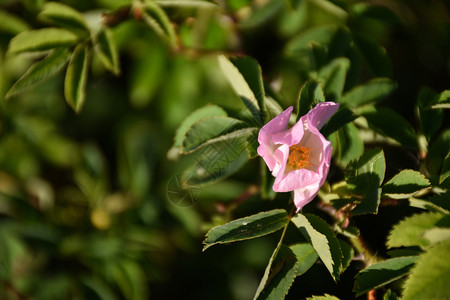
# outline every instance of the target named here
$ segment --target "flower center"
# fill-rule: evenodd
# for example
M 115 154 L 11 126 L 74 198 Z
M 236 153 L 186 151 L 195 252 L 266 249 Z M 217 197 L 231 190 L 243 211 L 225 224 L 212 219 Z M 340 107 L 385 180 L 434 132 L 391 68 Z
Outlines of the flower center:
M 291 168 L 296 169 L 300 169 L 305 168 L 311 166 L 311 163 L 309 162 L 310 154 L 310 147 L 305 147 L 297 145 L 293 145 L 289 147 L 289 156 L 287 162 L 287 163 Z

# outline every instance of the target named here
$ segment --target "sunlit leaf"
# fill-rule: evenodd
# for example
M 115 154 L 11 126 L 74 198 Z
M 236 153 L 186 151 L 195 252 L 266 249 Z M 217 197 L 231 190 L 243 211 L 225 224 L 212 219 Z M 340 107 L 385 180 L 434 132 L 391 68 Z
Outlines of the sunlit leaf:
M 144 0 L 144 11 L 142 15 L 144 22 L 154 30 L 159 36 L 167 41 L 173 48 L 177 48 L 177 39 L 176 35 L 175 30 L 169 18 L 165 12 L 156 2 L 148 0 Z
M 347 72 L 350 66 L 350 62 L 349 59 L 340 57 L 333 60 L 328 64 L 323 67 L 319 70 L 319 77 L 322 81 L 323 88 L 327 100 L 331 100 L 336 101 L 340 99 L 344 89 L 346 78 Z
M 340 299 L 335 296 L 327 294 L 323 294 L 325 295 L 319 295 L 321 296 L 315 295 L 311 297 L 306 298 L 306 300 L 338 300 Z
M 76 112 L 80 112 L 85 100 L 86 95 L 85 90 L 87 81 L 88 71 L 88 50 L 87 46 L 81 44 L 76 47 L 73 53 L 68 66 L 65 79 L 64 88 L 64 94 L 67 102 Z
M 417 214 L 406 218 L 393 227 L 389 235 L 386 243 L 389 248 L 405 246 L 418 246 L 425 247 L 430 243 L 422 236 L 424 232 L 436 226 L 440 223 L 445 222 L 449 223 L 449 217 L 445 218 L 443 214 L 430 212 L 425 212 L 427 213 Z
M 339 243 L 334 233 L 326 222 L 316 216 L 308 214 L 308 215 L 298 214 L 292 218 L 292 222 L 295 224 L 302 234 L 314 248 L 322 261 L 336 282 L 339 278 L 341 269 L 341 260 L 342 254 Z
M 212 246 L 218 244 L 222 244 L 245 240 L 260 237 L 274 232 L 281 229 L 287 225 L 289 221 L 289 219 L 286 211 L 282 209 L 277 209 L 272 211 L 264 212 L 235 220 L 223 225 L 212 228 L 207 234 L 203 243 L 204 245 L 203 251 Z
M 383 194 L 391 198 L 397 199 L 401 199 L 408 198 L 418 192 L 430 186 L 430 182 L 426 179 L 424 175 L 416 171 L 410 170 L 403 170 L 392 178 L 392 179 L 385 183 L 383 187 Z
M 308 271 L 313 265 L 317 260 L 319 256 L 312 246 L 307 243 L 303 243 L 305 244 L 297 244 L 290 246 L 291 249 L 295 255 L 298 262 L 296 273 L 296 276 L 300 276 Z
M 17 53 L 31 51 L 38 51 L 47 50 L 60 47 L 69 47 L 75 45 L 79 41 L 79 37 L 71 31 L 65 29 L 57 28 L 44 28 L 42 29 L 24 31 L 20 33 L 11 39 L 9 46 L 8 51 L 12 53 Z
M 448 283 L 448 278 L 450 278 L 450 264 L 448 258 L 450 254 L 450 240 L 447 241 L 437 244 L 427 250 L 424 254 L 420 255 L 414 267 L 412 268 L 411 273 L 404 285 L 403 299 L 405 300 L 418 299 L 446 299 L 450 293 L 450 286 Z
M 89 30 L 88 26 L 82 14 L 76 10 L 71 7 L 61 3 L 55 2 L 46 2 L 42 7 L 41 11 L 38 16 L 40 18 L 56 25 L 70 29 L 77 30 L 81 31 L 84 35 L 88 34 Z
M 97 45 L 96 49 L 102 62 L 106 69 L 110 70 L 112 72 L 116 75 L 120 74 L 119 56 L 117 48 L 113 38 L 111 30 L 107 28 L 103 28 L 96 36 Z
M 191 8 L 196 8 L 200 9 L 205 8 L 211 9 L 209 8 L 218 8 L 218 6 L 214 3 L 202 0 L 155 0 L 156 3 L 162 7 Z
M 357 297 L 371 290 L 379 288 L 408 274 L 411 268 L 418 258 L 417 256 L 408 256 L 406 257 L 401 257 L 389 259 L 372 265 L 359 272 L 355 279 L 353 291 L 356 293 Z
M 15 83 L 10 89 L 5 97 L 8 98 L 13 96 L 27 88 L 43 81 L 53 75 L 57 72 L 68 62 L 70 58 L 70 54 L 67 50 L 63 49 L 56 49 L 42 60 L 37 62 L 32 65 L 22 77 L 18 79 Z

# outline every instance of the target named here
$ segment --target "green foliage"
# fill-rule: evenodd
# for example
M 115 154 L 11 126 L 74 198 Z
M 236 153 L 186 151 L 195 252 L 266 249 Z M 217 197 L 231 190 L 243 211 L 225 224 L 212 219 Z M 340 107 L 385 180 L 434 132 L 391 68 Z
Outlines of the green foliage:
M 429 187 L 430 183 L 428 179 L 426 179 L 424 175 L 416 171 L 410 170 L 403 170 L 383 185 L 383 194 L 391 198 L 397 199 L 401 199 L 408 198 L 413 195 Z
M 406 257 L 401 257 L 389 259 L 372 265 L 359 272 L 355 279 L 355 285 L 353 290 L 357 295 L 361 295 L 371 290 L 380 288 L 381 287 L 408 274 L 410 269 L 417 260 L 417 256 L 404 256 Z
M 368 104 L 378 103 L 385 99 L 397 88 L 397 84 L 390 79 L 386 78 L 376 78 L 362 85 L 356 87 L 344 94 L 340 101 L 341 103 L 346 105 L 349 107 L 356 107 Z
M 86 95 L 85 89 L 87 81 L 88 73 L 88 49 L 86 45 L 80 44 L 74 51 L 71 57 L 67 70 L 65 79 L 64 90 L 65 97 L 67 102 L 76 112 L 80 112 L 81 109 L 85 101 Z
M 445 241 L 437 244 L 433 247 L 429 248 L 424 254 L 419 257 L 415 266 L 414 266 L 408 279 L 405 283 L 404 288 L 405 288 L 402 299 L 440 299 L 447 297 L 450 291 L 450 288 L 446 279 L 450 276 L 450 265 L 448 261 L 448 255 L 450 252 L 450 239 Z
M 281 209 L 277 209 L 271 211 L 265 212 L 235 220 L 227 224 L 215 227 L 208 232 L 204 241 L 204 246 L 203 251 L 216 244 L 228 243 L 250 239 L 266 235 L 272 233 L 285 227 L 289 221 L 286 211 Z
M 114 73 L 115 75 L 119 75 L 120 73 L 119 57 L 117 48 L 112 36 L 111 29 L 105 28 L 97 34 L 96 38 L 98 45 L 96 49 L 98 54 L 106 69 Z
M 76 32 L 79 31 L 85 35 L 89 33 L 89 29 L 87 24 L 82 14 L 76 10 L 69 6 L 56 2 L 46 2 L 42 7 L 38 17 L 45 21 L 49 22 L 53 25 L 57 25 L 72 30 Z
M 74 45 L 81 40 L 77 35 L 70 31 L 65 29 L 57 28 L 44 28 L 42 29 L 23 31 L 15 36 L 11 41 L 9 45 L 8 51 L 11 53 L 18 53 L 32 51 L 41 51 L 53 49 L 59 47 L 66 47 Z
M 330 273 L 336 281 L 338 280 L 340 275 L 342 254 L 338 240 L 331 229 L 323 220 L 316 216 L 312 215 L 306 215 L 298 214 L 291 220 L 299 229 L 302 234 L 314 248 Z

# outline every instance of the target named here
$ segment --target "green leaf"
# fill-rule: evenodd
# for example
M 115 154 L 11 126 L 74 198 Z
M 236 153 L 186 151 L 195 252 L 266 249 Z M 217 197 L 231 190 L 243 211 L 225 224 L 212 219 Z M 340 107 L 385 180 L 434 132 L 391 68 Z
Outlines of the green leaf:
M 265 283 L 263 288 L 258 295 L 255 296 L 255 299 L 271 299 L 275 300 L 282 299 L 286 296 L 296 276 L 297 267 L 298 263 L 296 256 L 290 248 L 284 245 L 281 245 L 277 253 L 275 259 L 271 262 L 270 268 L 269 275 Z
M 144 11 L 142 15 L 142 18 L 147 25 L 151 28 L 162 38 L 167 41 L 172 48 L 177 48 L 177 39 L 176 35 L 175 30 L 169 18 L 165 12 L 156 2 L 148 0 L 144 0 Z
M 111 30 L 108 28 L 103 28 L 96 36 L 97 47 L 95 47 L 103 64 L 105 68 L 112 72 L 116 75 L 120 75 L 120 67 L 119 56 L 117 48 L 113 38 Z
M 4 32 L 12 34 L 17 34 L 23 31 L 30 29 L 28 24 L 24 21 L 16 16 L 12 14 L 10 14 L 2 10 L 0 10 L 0 32 Z
M 450 228 L 442 228 L 436 227 L 438 228 L 433 228 L 424 232 L 423 237 L 425 239 L 432 245 L 433 244 L 439 243 L 448 240 L 450 240 Z
M 85 100 L 85 90 L 87 81 L 88 73 L 88 49 L 86 45 L 80 44 L 75 49 L 70 60 L 67 70 L 65 78 L 64 89 L 64 94 L 67 102 L 77 113 L 80 112 Z
M 264 100 L 265 94 L 262 79 L 261 70 L 256 60 L 249 57 L 243 57 L 231 58 L 229 59 L 222 55 L 218 57 L 220 67 L 236 94 L 240 96 L 244 103 L 253 115 L 256 121 L 262 124 L 265 123 L 266 114 Z
M 336 152 L 337 161 L 344 166 L 356 159 L 362 155 L 364 150 L 364 144 L 359 132 L 359 131 L 353 123 L 347 123 L 336 132 L 329 136 L 332 145 Z
M 450 129 L 446 129 L 436 138 L 429 144 L 427 159 L 428 159 L 427 165 L 427 169 L 430 174 L 439 176 L 445 157 L 448 155 L 450 147 Z
M 444 161 L 439 179 L 439 184 L 442 184 L 449 176 L 450 178 L 450 152 L 449 152 L 444 160 Z
M 450 90 L 444 90 L 439 96 L 436 102 L 432 106 L 433 109 L 450 109 Z
M 232 221 L 226 224 L 212 228 L 207 234 L 203 243 L 204 245 L 203 251 L 212 246 L 218 244 L 232 243 L 233 242 L 256 238 L 269 234 L 281 229 L 287 225 L 289 221 L 288 215 L 286 211 L 282 209 L 276 209 L 274 210 L 260 213 Z
M 211 105 L 211 104 L 200 108 L 193 112 L 183 120 L 181 124 L 178 128 L 174 139 L 174 143 L 173 147 L 179 147 L 182 143 L 186 133 L 191 128 L 193 124 L 199 120 L 207 117 L 218 116 L 226 117 L 227 113 L 220 107 L 216 105 Z
M 432 106 L 437 100 L 440 96 L 435 92 L 428 88 L 422 88 L 419 92 L 417 104 L 417 115 L 420 123 L 420 127 L 428 142 L 430 142 L 442 125 L 444 116 L 444 112 L 440 109 L 433 109 Z
M 351 108 L 373 103 L 378 103 L 387 98 L 397 87 L 396 83 L 390 79 L 386 78 L 376 78 L 362 85 L 357 86 L 346 93 L 343 96 L 340 100 L 341 103 L 346 105 Z
M 4 98 L 9 98 L 29 87 L 39 83 L 43 81 L 53 75 L 57 72 L 68 62 L 70 58 L 70 54 L 67 50 L 63 49 L 56 49 L 48 55 L 44 59 L 33 64 L 22 77 L 18 79 L 15 83 L 10 89 Z
M 87 287 L 95 294 L 97 295 L 98 299 L 103 300 L 113 300 L 117 299 L 113 292 L 109 287 L 109 286 L 102 281 L 96 277 L 92 276 L 93 277 L 83 276 L 85 277 L 81 278 L 81 282 Z
M 367 151 L 356 161 L 352 163 L 349 167 L 348 173 L 350 179 L 365 174 L 374 174 L 378 179 L 378 186 L 380 186 L 384 179 L 385 174 L 386 164 L 383 149 L 372 149 Z
M 311 297 L 306 298 L 306 300 L 338 300 L 340 299 L 332 295 L 326 294 L 323 295 L 319 296 L 315 295 Z
M 397 295 L 393 292 L 391 291 L 393 290 L 388 289 L 383 298 L 383 300 L 397 300 L 399 299 Z
M 418 214 L 406 218 L 396 225 L 394 226 L 389 235 L 386 243 L 389 248 L 407 246 L 417 246 L 426 247 L 429 243 L 423 236 L 424 232 L 437 226 L 441 222 L 447 222 L 443 215 L 439 213 L 429 212 Z
M 356 275 L 353 291 L 356 295 L 358 297 L 367 292 L 374 289 L 377 289 L 402 277 L 408 274 L 411 268 L 418 258 L 417 256 L 407 256 L 405 257 L 401 257 L 389 259 L 372 265 L 363 270 Z
M 302 234 L 314 248 L 322 261 L 336 282 L 339 279 L 341 267 L 341 260 L 342 254 L 339 243 L 334 233 L 326 222 L 320 218 L 314 215 L 309 215 L 297 214 L 292 220 Z
M 340 108 L 330 119 L 324 126 L 320 131 L 326 137 L 334 132 L 338 130 L 345 125 L 355 120 L 357 117 L 353 112 L 353 111 L 349 109 L 344 107 L 345 108 Z M 357 156 L 358 157 L 363 153 L 360 150 Z
M 317 26 L 302 32 L 302 33 L 293 39 L 289 42 L 286 48 L 286 53 L 290 56 L 298 59 L 299 54 L 304 54 L 305 49 L 308 49 L 313 42 L 322 45 L 328 45 L 331 41 L 337 29 L 337 27 L 333 25 L 326 25 L 324 26 Z
M 384 153 L 381 149 L 371 149 L 373 150 L 366 151 L 359 159 L 348 166 L 347 182 L 353 187 L 353 192 L 362 195 L 363 197 L 362 201 L 352 210 L 352 214 L 356 215 L 373 213 L 377 213 L 381 195 L 381 190 L 379 187 L 383 181 L 386 167 Z
M 409 277 L 404 285 L 403 300 L 423 299 L 446 299 L 450 294 L 450 286 L 448 280 L 450 277 L 450 264 L 448 258 L 450 254 L 450 240 L 447 240 L 428 249 L 425 253 L 421 255 L 412 269 Z
M 342 272 L 344 272 L 349 266 L 354 257 L 354 250 L 352 246 L 347 242 L 341 239 L 338 239 L 343 256 L 342 263 Z
M 252 127 L 234 131 L 225 135 L 209 140 L 198 147 L 191 154 L 196 161 L 194 166 L 186 171 L 187 181 L 192 185 L 204 184 L 211 183 L 224 178 L 232 174 L 241 168 L 248 161 L 248 152 L 245 150 L 248 145 L 248 139 L 253 136 L 257 128 Z
M 422 191 L 430 186 L 430 182 L 426 179 L 424 175 L 416 171 L 410 170 L 403 170 L 386 183 L 384 185 L 382 190 L 385 195 L 391 198 L 396 199 L 403 199 L 408 198 L 418 192 Z
M 47 50 L 60 47 L 69 47 L 75 45 L 79 41 L 79 37 L 71 31 L 65 29 L 57 28 L 44 28 L 42 29 L 24 31 L 20 33 L 11 39 L 9 46 L 8 51 L 12 53 L 18 53 L 32 51 L 40 51 Z
M 53 24 L 69 29 L 81 31 L 84 35 L 88 35 L 89 31 L 89 28 L 82 14 L 76 10 L 71 7 L 61 3 L 53 2 L 47 2 L 42 6 L 41 11 L 38 16 L 42 20 L 48 21 Z
M 186 132 L 185 137 L 182 143 L 182 151 L 187 153 L 194 150 L 203 143 L 209 140 L 231 132 L 237 129 L 244 128 L 245 123 L 239 120 L 233 118 L 221 116 L 214 116 L 201 119 L 194 123 L 188 131 Z
M 302 243 L 304 244 L 297 244 L 290 246 L 291 249 L 295 255 L 298 262 L 296 273 L 296 276 L 300 276 L 308 271 L 313 265 L 317 260 L 319 256 L 318 255 L 317 253 L 311 245 L 307 243 Z
M 427 199 L 417 199 L 413 197 L 409 197 L 409 206 L 414 207 L 430 211 L 431 212 L 438 212 L 444 214 L 450 215 L 450 205 L 449 201 L 446 201 L 448 196 L 450 195 L 450 192 L 448 192 L 447 195 L 438 195 L 434 197 Z
M 340 57 L 333 60 L 329 63 L 320 69 L 318 76 L 322 83 L 325 95 L 327 100 L 331 100 L 336 101 L 340 99 L 342 95 L 344 89 L 346 78 L 347 72 L 350 66 L 350 61 L 348 58 L 344 58 Z
M 321 85 L 318 81 L 310 80 L 304 83 L 300 90 L 298 99 L 297 112 L 297 121 L 302 116 L 308 113 L 316 103 L 325 102 L 325 97 Z
M 260 26 L 262 26 L 267 22 L 276 16 L 283 8 L 283 1 L 268 1 L 261 7 L 254 10 L 249 18 L 244 20 L 239 23 L 239 27 L 246 29 L 253 28 Z
M 411 125 L 405 118 L 393 110 L 388 108 L 380 107 L 371 107 L 366 109 L 361 113 L 367 120 L 371 129 L 385 136 L 390 137 L 401 143 L 405 147 L 413 149 L 418 149 L 416 133 Z

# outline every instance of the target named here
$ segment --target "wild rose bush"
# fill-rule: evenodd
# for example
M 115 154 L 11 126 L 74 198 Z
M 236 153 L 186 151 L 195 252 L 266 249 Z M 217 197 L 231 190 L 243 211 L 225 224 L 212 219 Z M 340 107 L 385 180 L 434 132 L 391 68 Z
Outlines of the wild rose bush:
M 450 8 L 445 1 L 435 1 L 425 7 L 420 1 L 368 2 L 313 0 L 293 1 L 113 0 L 91 1 L 8 1 L 0 1 L 0 94 L 5 97 L 0 110 L 0 299 L 305 299 L 445 299 L 449 297 L 450 211 L 449 201 L 450 135 L 448 124 L 450 33 L 447 24 Z

